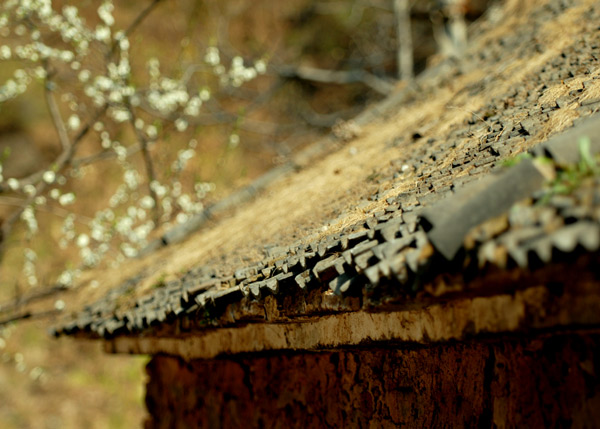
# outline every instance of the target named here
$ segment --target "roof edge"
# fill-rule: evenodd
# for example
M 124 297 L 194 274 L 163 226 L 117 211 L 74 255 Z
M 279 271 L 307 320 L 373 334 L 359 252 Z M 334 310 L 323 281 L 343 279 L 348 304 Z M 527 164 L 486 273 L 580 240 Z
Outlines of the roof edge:
M 457 299 L 428 306 L 421 309 L 381 312 L 360 311 L 310 318 L 301 322 L 283 323 L 254 323 L 239 327 L 211 329 L 200 335 L 152 337 L 121 336 L 105 341 L 105 351 L 112 353 L 177 355 L 186 360 L 195 359 L 208 359 L 223 355 L 262 352 L 276 350 L 300 350 L 307 351 L 379 343 L 405 343 L 427 344 L 467 339 L 488 334 L 514 333 L 528 331 L 542 331 L 548 328 L 584 329 L 597 328 L 600 323 L 600 291 L 592 287 L 585 293 L 574 294 L 566 292 L 559 296 L 546 286 L 533 286 L 515 293 Z

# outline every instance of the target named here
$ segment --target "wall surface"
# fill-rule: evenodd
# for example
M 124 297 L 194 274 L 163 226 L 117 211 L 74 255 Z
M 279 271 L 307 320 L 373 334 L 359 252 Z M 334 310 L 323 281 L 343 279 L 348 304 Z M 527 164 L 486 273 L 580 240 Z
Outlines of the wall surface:
M 600 333 L 566 334 L 482 340 L 411 348 L 394 346 L 323 352 L 238 357 L 234 359 L 194 360 L 188 362 L 172 356 L 155 356 L 148 365 L 147 404 L 150 416 L 146 428 L 241 427 L 281 428 L 298 427 L 468 427 L 592 427 L 600 423 Z

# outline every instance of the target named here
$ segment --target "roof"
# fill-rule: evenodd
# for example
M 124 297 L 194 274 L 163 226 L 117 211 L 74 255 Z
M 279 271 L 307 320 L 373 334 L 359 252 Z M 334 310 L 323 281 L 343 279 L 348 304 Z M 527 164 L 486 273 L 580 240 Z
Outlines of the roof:
M 54 333 L 106 339 L 109 351 L 172 352 L 192 357 L 209 357 L 222 353 L 284 348 L 319 348 L 377 340 L 425 341 L 462 337 L 470 332 L 485 332 L 495 314 L 507 315 L 494 329 L 507 330 L 522 323 L 524 314 L 536 314 L 529 327 L 599 320 L 581 301 L 560 314 L 560 304 L 542 310 L 525 290 L 535 285 L 589 280 L 600 243 L 600 180 L 597 175 L 582 178 L 570 193 L 560 193 L 548 184 L 557 167 L 568 168 L 580 160 L 582 136 L 590 139 L 590 153 L 600 151 L 600 118 L 595 114 L 600 103 L 599 33 L 595 27 L 600 10 L 590 1 L 580 1 L 564 11 L 555 0 L 526 8 L 526 14 L 508 14 L 491 30 L 485 22 L 476 28 L 472 46 L 462 62 L 446 61 L 424 74 L 412 88 L 407 88 L 362 115 L 359 135 L 327 156 L 267 187 L 263 194 L 169 252 L 161 251 L 146 259 L 136 273 L 56 329 Z M 505 162 L 528 150 L 536 156 L 506 168 Z M 598 291 L 578 285 L 588 299 Z M 417 317 L 412 312 L 415 307 L 429 309 Z M 551 158 L 550 164 L 539 161 L 542 156 Z M 572 131 L 559 133 L 574 124 Z

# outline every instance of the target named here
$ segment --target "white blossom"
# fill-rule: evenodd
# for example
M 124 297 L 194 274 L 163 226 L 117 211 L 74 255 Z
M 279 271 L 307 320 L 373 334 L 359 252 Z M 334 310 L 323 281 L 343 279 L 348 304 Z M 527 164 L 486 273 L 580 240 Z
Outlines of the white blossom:
M 77 241 L 76 243 L 78 247 L 83 248 L 88 246 L 90 242 L 90 239 L 88 235 L 84 233 L 82 233 L 77 237 Z
M 75 56 L 72 51 L 64 50 L 62 52 L 61 50 L 59 57 L 62 61 L 67 62 L 72 62 L 75 57 Z
M 229 147 L 234 148 L 238 146 L 240 139 L 239 140 L 239 135 L 234 133 L 235 134 L 231 134 L 229 138 Z
M 30 184 L 26 184 L 23 188 L 24 193 L 29 196 L 34 196 L 36 193 L 36 189 L 34 185 Z
M 179 213 L 176 218 L 176 221 L 181 224 L 185 223 L 187 221 L 189 217 L 184 213 Z
M 266 73 L 266 63 L 262 60 L 258 60 L 254 65 L 255 69 L 258 74 L 262 74 Z
M 68 118 L 67 124 L 68 128 L 72 130 L 76 130 L 80 127 L 81 123 L 80 118 L 75 113 Z
M 210 98 L 210 93 L 208 89 L 204 88 L 199 92 L 199 96 L 202 101 L 208 101 Z
M 120 38 L 119 41 L 119 46 L 122 51 L 126 51 L 129 50 L 130 46 L 130 43 L 128 39 L 126 38 Z
M 34 210 L 32 206 L 28 206 L 22 211 L 21 218 L 25 223 L 28 229 L 29 234 L 33 235 L 38 232 L 38 225 Z
M 99 18 L 110 28 L 114 23 L 114 18 L 112 14 L 114 7 L 111 1 L 104 1 L 97 11 Z
M 30 370 L 29 375 L 29 376 L 31 380 L 36 381 L 40 380 L 44 372 L 42 368 L 38 366 L 35 367 Z
M 150 184 L 150 188 L 160 197 L 164 196 L 166 192 L 166 188 L 162 185 L 156 180 L 153 180 Z
M 84 69 L 80 71 L 78 75 L 78 80 L 83 83 L 87 82 L 90 79 L 91 75 L 90 71 L 86 69 Z
M 220 57 L 219 50 L 215 47 L 208 47 L 204 59 L 207 64 L 214 66 L 218 65 L 220 62 Z
M 7 185 L 8 185 L 10 189 L 14 191 L 19 189 L 20 185 L 20 184 L 18 180 L 14 178 L 9 178 L 7 181 Z
M 146 209 L 150 209 L 154 207 L 155 203 L 153 198 L 149 196 L 144 196 L 140 201 L 141 208 L 142 207 Z
M 95 30 L 95 37 L 98 41 L 106 43 L 110 41 L 111 36 L 111 32 L 109 27 L 101 25 L 98 25 Z
M 123 243 L 121 246 L 121 250 L 126 257 L 129 258 L 133 258 L 137 256 L 137 251 L 134 247 L 127 243 Z
M 60 275 L 57 280 L 58 283 L 65 286 L 71 286 L 78 274 L 76 270 L 64 270 Z M 64 301 L 58 300 L 55 304 L 55 308 L 61 310 L 65 308 Z
M 130 114 L 127 110 L 119 108 L 112 108 L 114 109 L 110 109 L 110 114 L 115 121 L 118 122 L 124 122 L 129 120 L 130 118 Z
M 60 205 L 65 206 L 74 203 L 75 199 L 75 197 L 74 193 L 70 192 L 70 193 L 63 194 L 58 197 L 58 201 Z
M 195 117 L 199 116 L 202 108 L 211 98 L 212 87 L 196 87 L 198 81 L 185 72 L 183 76 L 169 76 L 164 72 L 172 66 L 162 67 L 157 57 L 148 60 L 146 82 L 131 74 L 130 51 L 137 47 L 116 24 L 113 0 L 96 1 L 97 17 L 82 18 L 77 4 L 62 6 L 48 0 L 0 0 L 0 60 L 11 60 L 6 80 L 0 82 L 0 103 L 23 94 L 33 80 L 42 80 L 57 97 L 61 112 L 70 111 L 65 117 L 65 126 L 71 133 L 81 129 L 84 117 L 99 111 L 105 112 L 92 127 L 98 145 L 110 155 L 113 150 L 123 173 L 122 181 L 103 208 L 85 226 L 75 225 L 75 215 L 70 213 L 64 218 L 58 243 L 61 248 L 77 247 L 81 265 L 94 266 L 115 249 L 120 249 L 117 261 L 136 256 L 156 226 L 149 216 L 150 210 L 159 206 L 162 224 L 166 227 L 175 222 L 182 223 L 203 209 L 202 199 L 214 188 L 214 184 L 198 182 L 189 193 L 178 178 L 195 155 L 198 142 L 190 139 L 187 148 L 178 151 L 169 171 L 168 166 L 157 177 L 161 180 L 171 180 L 168 185 L 155 180 L 151 183 L 152 195 L 143 195 L 140 189 L 144 179 L 134 167 L 138 162 L 129 160 L 134 144 L 135 134 L 123 132 L 134 114 L 139 116 L 132 125 L 151 142 L 160 141 L 160 132 L 169 121 L 179 133 L 188 131 Z M 36 195 L 36 187 L 13 178 L 6 178 L 7 188 L 31 197 L 34 203 L 26 207 L 21 215 L 29 240 L 38 229 L 36 210 L 42 209 L 49 199 L 65 207 L 75 202 L 75 194 L 65 189 L 68 174 L 76 178 L 82 177 L 83 169 L 70 168 L 62 175 L 52 167 L 42 173 L 41 182 L 51 186 L 47 195 Z M 226 65 L 218 48 L 213 46 L 206 49 L 200 71 L 212 73 L 222 84 L 237 87 L 267 71 L 266 63 L 263 59 L 252 64 L 240 56 L 235 57 Z M 37 284 L 34 253 L 26 253 L 22 278 L 31 285 Z M 62 272 L 58 279 L 59 283 L 71 286 L 79 271 L 70 269 Z M 230 147 L 238 146 L 240 138 L 234 131 L 229 138 Z M 65 308 L 64 302 L 59 300 L 54 304 L 59 311 Z M 56 75 L 48 80 L 46 63 Z M 190 39 L 184 39 L 180 46 L 190 45 Z M 148 123 L 150 117 L 164 117 Z M 4 180 L 0 165 L 0 183 Z M 109 48 L 116 51 L 104 56 Z
M 47 76 L 46 70 L 43 67 L 39 66 L 40 67 L 36 67 L 33 71 L 33 74 L 36 78 L 41 79 L 45 79 Z
M 25 248 L 23 253 L 24 255 L 23 273 L 28 282 L 29 286 L 36 286 L 38 282 L 36 272 L 36 266 L 37 256 L 36 252 L 29 248 Z
M 0 59 L 5 60 L 10 59 L 12 54 L 11 51 L 10 47 L 6 45 L 2 45 L 4 46 L 0 46 Z
M 182 118 L 178 118 L 175 122 L 175 126 L 178 131 L 181 132 L 182 132 L 186 130 L 188 126 L 188 122 L 184 119 Z
M 146 128 L 146 132 L 147 136 L 151 139 L 155 139 L 157 137 L 158 131 L 155 125 L 150 125 Z
M 63 16 L 69 21 L 73 22 L 74 21 L 78 18 L 78 9 L 74 6 L 70 5 L 66 5 L 68 6 L 63 7 L 62 12 Z

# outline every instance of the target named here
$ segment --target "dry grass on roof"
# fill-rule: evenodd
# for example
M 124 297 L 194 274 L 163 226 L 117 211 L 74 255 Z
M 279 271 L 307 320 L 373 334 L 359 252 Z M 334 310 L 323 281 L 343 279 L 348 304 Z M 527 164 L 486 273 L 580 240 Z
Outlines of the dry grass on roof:
M 520 58 L 512 51 L 503 52 L 503 63 L 480 67 L 464 68 L 465 72 L 439 88 L 423 83 L 423 96 L 398 109 L 392 117 L 366 125 L 358 137 L 324 158 L 314 160 L 299 171 L 276 182 L 257 198 L 210 224 L 183 243 L 168 247 L 142 260 L 130 262 L 116 270 L 87 272 L 82 284 L 95 279 L 101 284 L 95 289 L 84 288 L 86 293 L 71 297 L 71 308 L 77 309 L 83 299 L 88 303 L 104 295 L 108 289 L 144 270 L 144 279 L 135 294 L 140 295 L 151 289 L 160 281 L 169 281 L 194 266 L 209 264 L 229 271 L 262 259 L 264 246 L 268 244 L 290 245 L 297 241 L 311 242 L 325 234 L 331 234 L 363 218 L 365 213 L 385 203 L 385 199 L 356 209 L 356 203 L 377 191 L 392 197 L 415 186 L 415 176 L 409 174 L 394 182 L 378 183 L 368 180 L 371 174 L 389 165 L 390 160 L 401 159 L 429 138 L 442 143 L 450 131 L 462 125 L 495 97 L 500 97 L 527 81 L 528 77 L 573 42 L 577 35 L 586 32 L 585 13 L 594 1 L 588 0 L 568 10 L 554 20 L 542 25 L 537 37 L 546 48 L 532 57 Z M 514 10 L 493 29 L 474 42 L 473 49 L 484 49 L 492 41 L 515 30 L 517 25 L 527 25 L 527 14 L 523 7 L 530 8 L 544 2 L 523 2 L 511 1 L 508 8 Z M 574 105 L 556 112 L 545 124 L 544 129 L 529 140 L 523 150 L 570 125 L 578 115 Z M 553 102 L 592 76 L 588 75 L 547 89 L 543 97 L 544 102 Z M 467 89 L 475 83 L 488 79 L 483 91 L 471 96 Z M 444 155 L 449 166 L 460 152 L 460 143 L 452 152 Z M 600 84 L 586 91 L 586 98 L 600 97 Z M 427 137 L 413 142 L 410 136 L 417 130 Z M 404 137 L 400 145 L 389 144 L 394 138 Z

